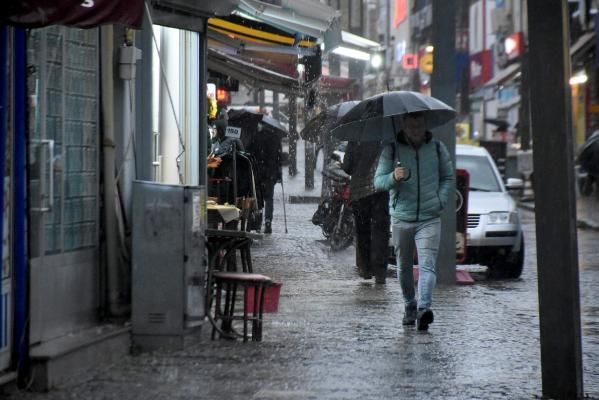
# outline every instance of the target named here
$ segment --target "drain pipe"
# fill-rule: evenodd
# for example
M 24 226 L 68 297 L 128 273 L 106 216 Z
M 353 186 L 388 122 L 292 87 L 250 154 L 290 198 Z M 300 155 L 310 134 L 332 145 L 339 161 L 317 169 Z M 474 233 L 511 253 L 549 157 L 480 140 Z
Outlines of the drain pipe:
M 13 28 L 13 38 L 14 44 L 13 48 L 14 88 L 14 116 L 13 120 L 14 132 L 14 234 L 13 246 L 15 281 L 15 327 L 14 346 L 15 350 L 19 385 L 24 385 L 26 381 L 29 367 L 29 331 L 28 327 L 29 315 L 29 275 L 27 255 L 26 212 L 26 204 L 27 200 L 26 191 L 26 164 L 27 106 L 26 101 L 27 97 L 26 52 L 26 33 L 24 29 L 18 28 Z
M 114 114 L 114 32 L 113 26 L 103 26 L 101 30 L 101 84 L 102 102 L 103 144 L 104 216 L 106 254 L 101 283 L 102 303 L 104 310 L 110 316 L 121 316 L 124 312 L 121 300 L 119 274 L 119 268 L 120 262 L 118 248 L 118 234 L 116 221 L 115 200 L 116 181 L 115 176 L 115 147 Z
M 137 60 L 141 59 L 141 50 L 135 47 L 133 43 L 133 35 L 132 31 L 126 30 L 126 43 L 119 48 L 119 76 L 123 83 L 123 136 L 122 143 L 123 155 L 122 153 L 123 164 L 121 173 L 119 177 L 119 186 L 121 190 L 125 211 L 126 222 L 129 229 L 131 221 L 132 193 L 133 180 L 136 179 L 135 162 L 135 139 L 132 128 L 132 121 L 134 114 L 133 106 L 134 102 L 133 100 L 136 71 L 136 64 Z

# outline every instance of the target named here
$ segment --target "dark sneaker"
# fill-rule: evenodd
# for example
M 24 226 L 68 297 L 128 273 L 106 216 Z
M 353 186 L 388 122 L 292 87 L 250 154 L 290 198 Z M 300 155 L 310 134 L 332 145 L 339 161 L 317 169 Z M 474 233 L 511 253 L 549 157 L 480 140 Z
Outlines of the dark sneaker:
M 417 308 L 416 304 L 412 304 L 414 305 L 406 305 L 405 308 L 405 312 L 404 316 L 402 320 L 402 325 L 409 326 L 415 325 L 417 317 Z
M 434 315 L 431 309 L 419 309 L 417 313 L 417 321 L 416 319 L 417 330 L 421 331 L 425 331 L 428 330 L 429 324 L 433 323 L 434 319 Z
M 382 269 L 377 271 L 375 275 L 375 283 L 378 284 L 385 284 L 386 282 L 386 277 L 387 273 L 386 268 L 384 268 Z
M 358 266 L 358 272 L 359 276 L 366 280 L 372 279 L 373 274 L 372 273 L 370 269 L 362 267 L 363 266 Z
M 270 221 L 266 221 L 265 224 L 264 233 L 267 234 L 271 234 L 272 232 L 271 223 Z

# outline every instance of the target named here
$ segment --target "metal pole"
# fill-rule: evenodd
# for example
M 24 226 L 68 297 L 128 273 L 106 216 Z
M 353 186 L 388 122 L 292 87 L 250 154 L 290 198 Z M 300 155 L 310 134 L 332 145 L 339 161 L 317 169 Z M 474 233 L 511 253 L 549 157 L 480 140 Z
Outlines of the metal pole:
M 288 233 L 287 222 L 286 214 L 285 197 L 284 186 L 283 179 L 281 179 L 282 195 L 283 207 L 284 215 L 284 219 L 285 231 L 286 235 Z
M 0 26 L 0 169 L 0 182 L 5 182 L 5 150 L 7 134 L 6 112 L 8 101 L 7 69 L 8 43 L 8 28 L 5 26 Z M 4 219 L 9 217 L 4 212 L 4 185 L 0 191 L 0 238 L 4 238 Z M 5 315 L 4 311 L 2 286 L 0 283 L 0 324 L 8 320 L 8 315 Z M 4 246 L 0 246 L 0 260 L 4 260 L 3 255 Z M 4 343 L 4 332 L 0 332 L 0 343 Z
M 455 108 L 456 91 L 455 70 L 455 20 L 456 0 L 433 1 L 433 34 L 434 56 L 434 68 L 431 80 L 431 87 L 432 95 Z M 438 282 L 444 284 L 455 284 L 456 247 L 455 249 L 456 225 L 455 196 L 449 196 L 447 205 L 442 214 L 442 228 L 437 267 Z M 455 166 L 455 127 L 453 123 L 449 123 L 434 130 L 434 136 L 442 141 L 446 145 Z
M 27 149 L 26 145 L 27 135 L 27 122 L 26 53 L 26 33 L 24 29 L 18 28 L 13 28 L 13 38 L 14 42 L 13 51 L 14 86 L 13 90 L 14 112 L 13 116 L 14 136 L 14 232 L 13 247 L 15 274 L 15 334 L 13 343 L 15 349 L 19 384 L 20 388 L 26 385 L 29 366 L 29 291 L 30 279 L 27 258 L 27 234 L 26 229 L 27 213 L 26 209 L 27 199 L 27 176 L 26 171 Z
M 234 193 L 233 205 L 237 206 L 237 189 L 238 191 L 237 182 L 237 150 L 236 143 L 234 140 L 232 144 L 233 154 L 233 195 Z
M 577 241 L 571 113 L 571 90 L 568 83 L 570 70 L 568 10 L 566 1 L 528 0 L 529 42 L 529 70 L 535 72 L 529 74 L 530 92 L 531 124 L 534 146 L 533 163 L 535 174 L 534 180 L 536 225 L 539 304 L 541 346 L 542 389 L 544 396 L 559 399 L 581 399 L 583 395 L 583 379 Z
M 207 164 L 206 157 L 208 150 L 209 137 L 207 121 L 207 92 L 206 94 L 208 72 L 207 67 L 207 54 L 208 50 L 207 37 L 207 18 L 202 21 L 203 30 L 199 33 L 199 66 L 200 70 L 199 77 L 200 95 L 199 104 L 200 119 L 199 124 L 199 139 L 198 143 L 199 147 L 198 157 L 199 179 L 198 184 L 205 187 L 204 196 L 207 194 Z
M 288 170 L 289 176 L 295 176 L 297 173 L 297 140 L 298 136 L 297 129 L 297 98 L 295 94 L 290 94 L 288 102 L 289 122 L 289 163 Z

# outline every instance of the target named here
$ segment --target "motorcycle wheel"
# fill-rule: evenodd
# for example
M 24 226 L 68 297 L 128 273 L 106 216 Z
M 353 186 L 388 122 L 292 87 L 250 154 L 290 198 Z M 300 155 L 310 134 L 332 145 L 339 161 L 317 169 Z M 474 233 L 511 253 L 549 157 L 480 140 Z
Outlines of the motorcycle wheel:
M 334 251 L 338 251 L 342 250 L 346 248 L 353 243 L 354 237 L 354 224 L 353 217 L 350 211 L 344 208 L 342 211 L 341 218 L 335 226 L 329 238 L 331 249 Z

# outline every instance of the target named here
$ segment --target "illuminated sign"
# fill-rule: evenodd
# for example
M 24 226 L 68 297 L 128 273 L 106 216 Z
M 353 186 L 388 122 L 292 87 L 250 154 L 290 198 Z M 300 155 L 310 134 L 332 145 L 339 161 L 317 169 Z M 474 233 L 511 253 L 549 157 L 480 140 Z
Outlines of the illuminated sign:
M 433 53 L 431 52 L 426 52 L 420 57 L 420 61 L 419 63 L 420 67 L 420 71 L 427 74 L 432 74 L 433 70 Z
M 223 88 L 218 88 L 216 91 L 216 99 L 218 102 L 225 103 L 229 103 L 230 99 L 230 92 Z
M 402 65 L 403 69 L 408 70 L 418 69 L 419 59 L 418 54 L 410 53 L 405 53 L 402 59 Z
M 523 52 L 523 37 L 522 32 L 518 32 L 510 35 L 504 40 L 504 48 L 506 56 L 510 60 L 514 59 L 520 56 Z
M 482 85 L 486 82 L 491 78 L 491 63 L 492 55 L 490 50 L 487 50 L 474 54 L 470 56 L 469 64 L 470 68 L 470 88 L 476 88 Z

